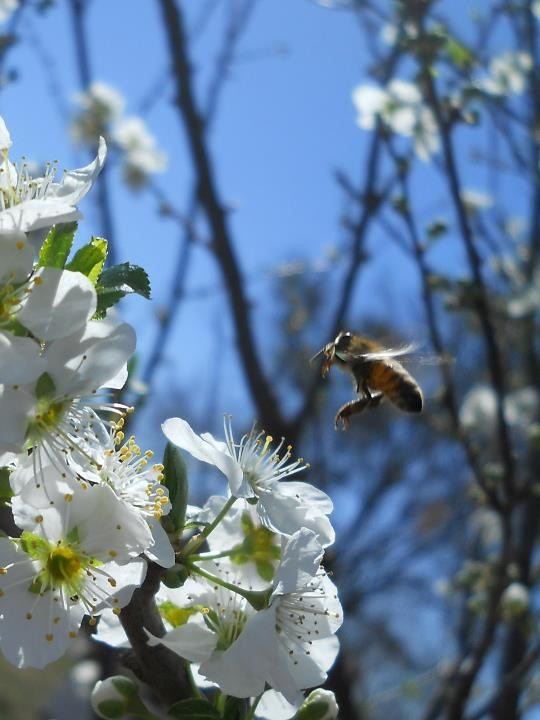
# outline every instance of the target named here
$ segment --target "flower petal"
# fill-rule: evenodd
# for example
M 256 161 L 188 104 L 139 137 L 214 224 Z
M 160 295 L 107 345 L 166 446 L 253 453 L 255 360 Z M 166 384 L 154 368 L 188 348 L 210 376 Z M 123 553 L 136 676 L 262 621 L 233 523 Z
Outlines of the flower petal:
M 194 457 L 199 460 L 215 466 L 228 478 L 232 495 L 239 488 L 243 477 L 243 472 L 237 460 L 219 446 L 204 439 L 195 433 L 187 422 L 180 418 L 171 418 L 162 423 L 162 429 L 168 440 L 178 447 L 188 452 Z
M 95 289 L 91 282 L 81 273 L 49 267 L 43 267 L 35 275 L 38 280 L 27 295 L 16 318 L 37 337 L 46 341 L 50 341 L 70 335 L 86 324 L 95 312 L 97 302 Z

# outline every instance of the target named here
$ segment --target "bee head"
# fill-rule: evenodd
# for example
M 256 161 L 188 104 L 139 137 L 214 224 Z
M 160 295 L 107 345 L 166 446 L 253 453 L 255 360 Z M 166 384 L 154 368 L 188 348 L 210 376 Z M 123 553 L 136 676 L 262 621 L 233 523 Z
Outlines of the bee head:
M 334 343 L 335 352 L 346 352 L 349 350 L 352 340 L 352 333 L 348 331 L 341 331 L 335 340 Z

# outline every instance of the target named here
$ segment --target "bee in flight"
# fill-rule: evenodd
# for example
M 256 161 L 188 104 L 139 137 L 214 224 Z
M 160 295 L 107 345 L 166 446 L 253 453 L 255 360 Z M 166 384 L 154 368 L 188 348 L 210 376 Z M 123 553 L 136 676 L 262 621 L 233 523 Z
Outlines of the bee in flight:
M 363 336 L 343 330 L 334 340 L 323 347 L 311 360 L 323 354 L 322 377 L 327 376 L 333 364 L 337 364 L 342 370 L 351 374 L 358 398 L 343 405 L 338 411 L 335 417 L 335 428 L 348 429 L 351 416 L 362 412 L 366 409 L 377 407 L 385 397 L 404 412 L 415 413 L 421 412 L 423 405 L 423 397 L 421 389 L 417 382 L 396 358 L 405 354 L 411 350 L 411 346 L 398 349 L 386 349 L 378 343 Z

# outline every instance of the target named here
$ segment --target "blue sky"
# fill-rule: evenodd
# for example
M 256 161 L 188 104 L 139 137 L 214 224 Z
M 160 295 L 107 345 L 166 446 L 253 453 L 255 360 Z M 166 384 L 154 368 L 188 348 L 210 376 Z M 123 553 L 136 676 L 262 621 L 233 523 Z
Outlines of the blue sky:
M 350 93 L 356 84 L 367 80 L 365 39 L 351 13 L 327 10 L 309 0 L 259 0 L 238 50 L 210 137 L 218 183 L 224 203 L 231 208 L 229 219 L 253 309 L 253 315 L 264 352 L 271 353 L 275 306 L 268 289 L 276 267 L 299 258 L 322 259 L 347 238 L 339 224 L 345 203 L 335 180 L 335 170 L 344 171 L 356 183 L 362 178 L 368 134 L 357 127 Z M 127 3 L 94 0 L 88 3 L 87 32 L 93 78 L 116 87 L 126 98 L 126 112 L 136 114 L 150 95 L 154 100 L 143 117 L 169 158 L 168 170 L 155 180 L 179 210 L 184 210 L 191 190 L 192 167 L 173 101 L 173 89 L 168 76 L 167 48 L 158 3 L 149 0 Z M 13 158 L 23 154 L 34 160 L 58 159 L 61 168 L 83 165 L 89 157 L 69 141 L 68 126 L 79 84 L 69 5 L 61 2 L 42 15 L 26 10 L 19 27 L 21 41 L 10 51 L 5 69 L 16 69 L 18 79 L 0 92 L 0 109 L 14 138 Z M 181 307 L 158 379 L 161 385 L 191 388 L 198 410 L 192 420 L 200 423 L 210 400 L 218 416 L 227 411 L 238 412 L 245 422 L 251 422 L 249 404 L 235 359 L 233 331 L 224 312 L 225 299 L 212 257 L 204 248 L 196 248 L 188 284 L 188 301 Z M 159 216 L 154 199 L 145 191 L 135 194 L 124 187 L 118 168 L 111 168 L 110 177 L 118 258 L 142 265 L 149 273 L 153 288 L 152 304 L 135 297 L 123 302 L 122 314 L 136 325 L 142 364 L 155 332 L 155 316 L 165 300 L 178 247 L 179 231 L 175 223 Z M 388 314 L 404 324 L 405 332 L 423 343 L 426 334 L 418 304 L 415 272 L 385 236 L 381 227 L 372 231 L 373 262 L 360 281 L 350 315 Z M 217 57 L 227 2 L 183 1 L 190 28 L 194 28 L 203 7 L 216 6 L 204 33 L 191 39 L 199 97 L 203 99 Z M 417 176 L 418 205 L 432 216 L 446 209 L 443 191 L 430 184 L 427 169 L 421 167 Z M 80 229 L 80 240 L 101 232 L 92 196 L 81 205 L 85 216 Z M 216 333 L 220 336 L 219 361 L 225 367 L 217 396 L 211 386 L 216 350 Z M 443 265 L 459 267 L 459 250 L 441 254 Z M 480 166 L 476 172 L 468 171 L 473 186 L 484 183 L 487 172 Z M 471 4 L 461 1 L 450 6 L 455 19 Z

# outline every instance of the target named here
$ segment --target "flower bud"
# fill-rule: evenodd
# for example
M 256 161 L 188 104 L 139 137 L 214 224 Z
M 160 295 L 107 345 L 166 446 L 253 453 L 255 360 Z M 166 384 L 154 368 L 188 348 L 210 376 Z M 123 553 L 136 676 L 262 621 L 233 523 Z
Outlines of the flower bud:
M 338 706 L 333 692 L 322 689 L 317 689 L 311 692 L 299 709 L 294 720 L 336 720 L 338 716 Z
M 138 693 L 137 686 L 134 682 L 123 676 L 113 676 L 101 681 L 97 682 L 91 694 L 91 705 L 98 716 L 107 720 L 117 720 L 123 717 L 127 713 L 131 701 Z
M 529 593 L 527 587 L 521 583 L 517 582 L 513 582 L 508 585 L 503 594 L 501 600 L 503 610 L 506 615 L 513 616 L 520 615 L 527 611 L 529 604 Z

